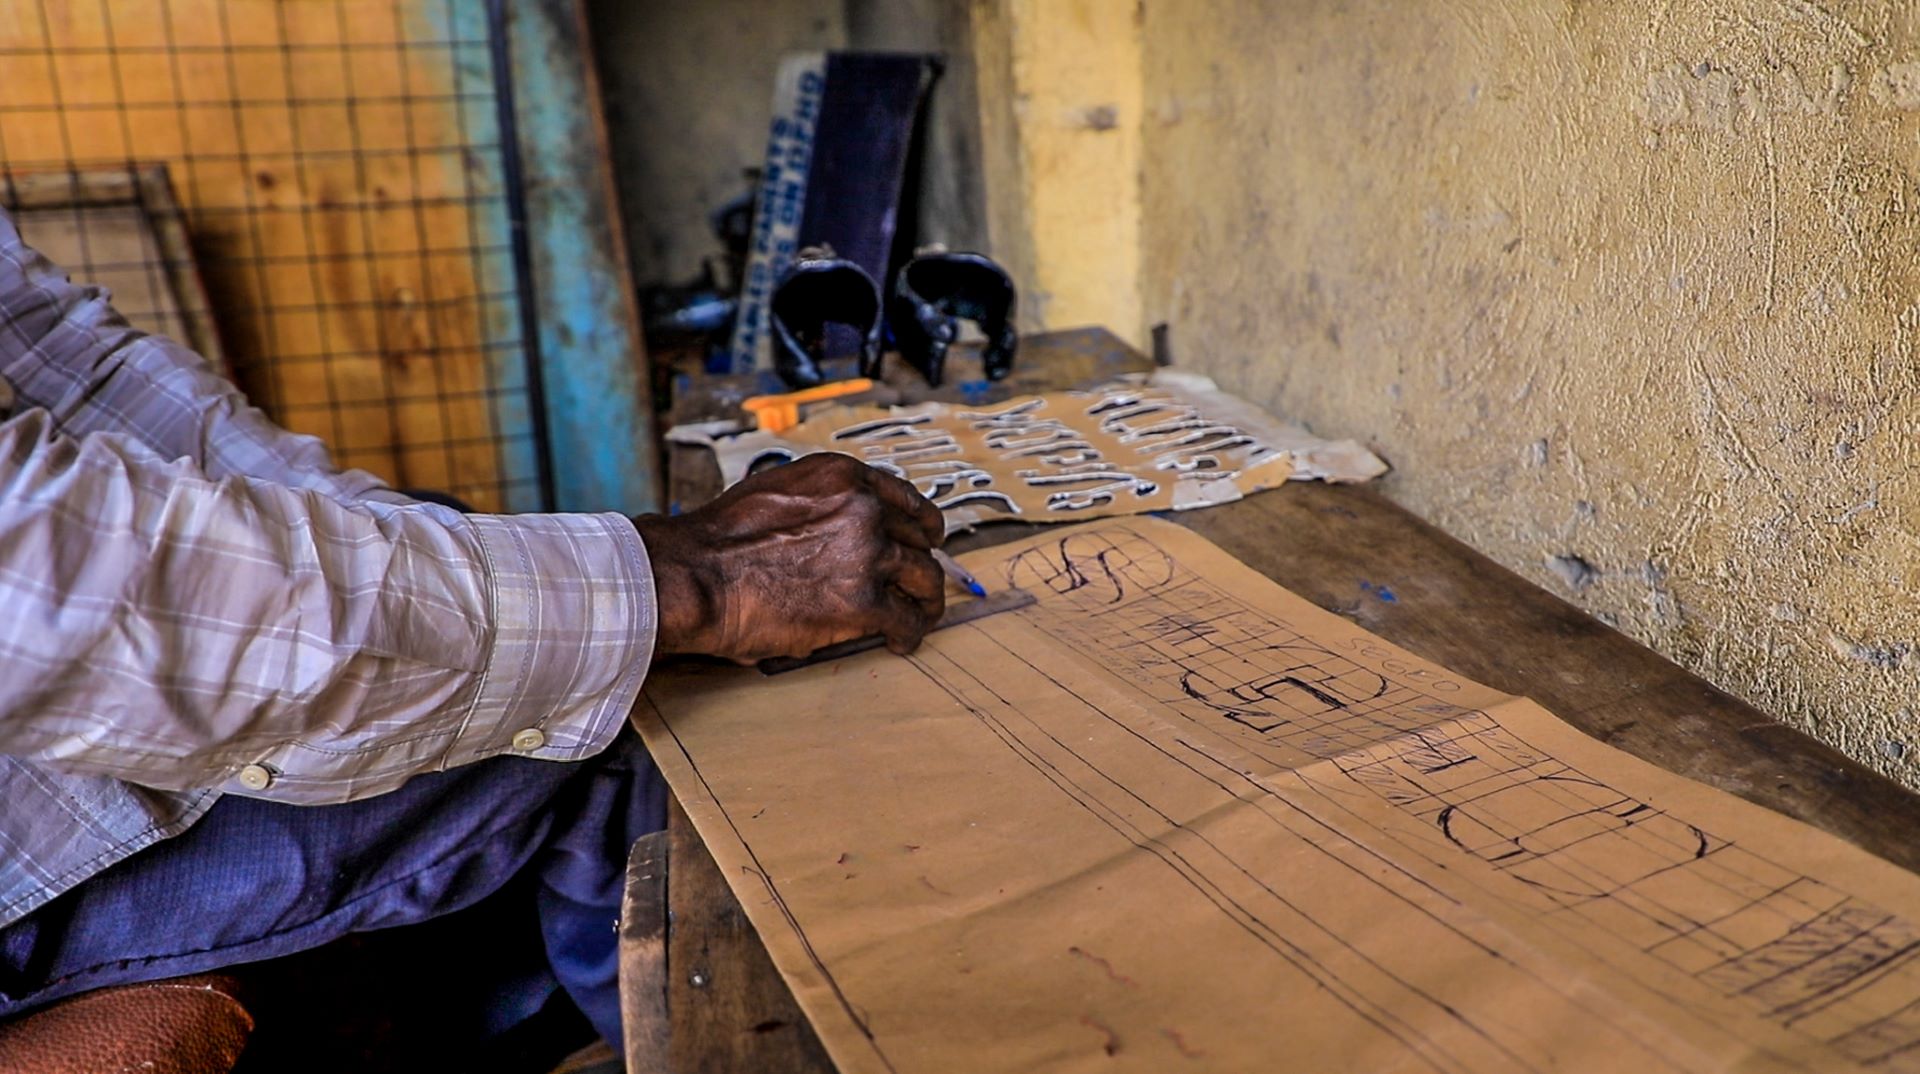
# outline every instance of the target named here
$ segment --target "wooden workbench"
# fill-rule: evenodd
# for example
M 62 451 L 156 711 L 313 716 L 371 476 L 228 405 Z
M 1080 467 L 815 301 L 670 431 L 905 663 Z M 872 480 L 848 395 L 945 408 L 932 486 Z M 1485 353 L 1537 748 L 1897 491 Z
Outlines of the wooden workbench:
M 1297 483 L 1229 505 L 1170 516 L 1292 591 L 1417 654 L 1501 691 L 1530 697 L 1584 732 L 1646 760 L 1824 829 L 1912 871 L 1920 869 L 1920 797 L 1728 695 L 1437 530 L 1391 502 L 1391 477 L 1375 487 Z M 667 1054 L 667 1070 L 829 1071 L 833 1068 L 696 833 L 675 803 L 668 832 L 636 849 L 621 973 L 630 990 L 630 1055 Z M 1148 363 L 1108 334 L 1090 330 L 1026 340 L 1014 392 L 1092 383 Z M 705 449 L 675 448 L 669 476 L 675 502 L 696 505 L 718 490 L 718 473 Z M 676 398 L 675 422 L 722 416 L 751 385 L 725 380 Z M 1037 526 L 999 525 L 953 539 L 948 547 L 964 551 L 1029 535 Z M 907 400 L 929 397 L 926 388 L 899 381 L 895 388 Z M 657 1061 L 631 1065 L 633 1071 L 662 1069 Z M 1374 595 L 1383 585 L 1397 597 L 1391 603 Z

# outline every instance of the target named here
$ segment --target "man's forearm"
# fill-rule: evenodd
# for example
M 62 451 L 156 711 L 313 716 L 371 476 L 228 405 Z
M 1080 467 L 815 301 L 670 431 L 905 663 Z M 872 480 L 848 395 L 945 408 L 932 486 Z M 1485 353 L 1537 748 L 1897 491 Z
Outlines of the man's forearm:
M 57 435 L 44 411 L 30 411 L 0 428 L 0 653 L 0 752 L 71 770 L 172 789 L 207 787 L 303 802 L 339 801 L 389 790 L 413 774 L 508 752 L 558 759 L 585 757 L 612 739 L 637 693 L 651 653 L 655 621 L 648 555 L 629 521 L 617 515 L 467 516 L 429 505 L 342 504 L 319 494 L 240 479 L 214 480 L 187 460 L 165 461 L 136 443 L 104 434 L 79 441 Z
M 200 356 L 177 342 L 134 330 L 111 308 L 104 290 L 74 282 L 23 243 L 12 221 L 0 210 L 0 380 L 7 381 L 16 409 L 43 408 L 61 433 L 75 437 L 107 432 L 134 440 L 166 459 L 189 458 L 210 477 L 248 476 L 321 493 L 342 503 L 370 499 L 407 502 L 372 475 L 359 471 L 338 471 L 321 441 L 277 427 Z

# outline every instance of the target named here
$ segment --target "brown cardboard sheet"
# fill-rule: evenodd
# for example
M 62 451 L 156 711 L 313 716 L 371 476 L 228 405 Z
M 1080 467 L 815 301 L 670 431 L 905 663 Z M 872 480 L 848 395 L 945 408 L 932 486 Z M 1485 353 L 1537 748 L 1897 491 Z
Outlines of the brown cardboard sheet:
M 934 402 L 902 407 L 840 405 L 818 410 L 794 428 L 775 434 L 756 430 L 738 434 L 733 422 L 708 423 L 671 429 L 668 440 L 712 447 L 726 483 L 738 482 L 760 462 L 824 451 L 847 453 L 913 483 L 944 512 L 950 533 L 989 521 L 1076 522 L 1113 515 L 1182 510 L 1224 503 L 1293 480 L 1366 481 L 1386 471 L 1386 465 L 1354 440 L 1326 441 L 1221 391 L 1205 376 L 1164 369 L 1150 377 L 1135 375 L 1090 390 L 1048 392 L 981 406 Z
M 748 669 L 664 665 L 648 683 L 635 721 L 835 1061 L 846 1071 L 1771 1071 L 1920 1070 L 1920 879 L 1814 829 L 1646 764 L 1584 736 L 1535 704 L 1466 681 L 1294 596 L 1181 527 L 1149 518 L 1109 519 L 963 557 L 986 584 L 1032 590 L 1038 604 L 935 634 L 909 659 L 874 652 L 768 679 Z

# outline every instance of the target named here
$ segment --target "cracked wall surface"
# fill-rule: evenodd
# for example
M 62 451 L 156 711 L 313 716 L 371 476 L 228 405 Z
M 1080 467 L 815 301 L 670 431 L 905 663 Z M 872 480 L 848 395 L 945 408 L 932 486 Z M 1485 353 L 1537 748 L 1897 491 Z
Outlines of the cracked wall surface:
M 1170 322 L 1177 361 L 1324 434 L 1362 437 L 1397 467 L 1385 489 L 1416 512 L 1747 700 L 1918 787 L 1920 492 L 1915 483 L 1915 338 L 1920 310 L 1920 4 L 1794 0 L 1560 2 L 1149 0 L 1143 7 L 1142 227 L 1144 320 Z

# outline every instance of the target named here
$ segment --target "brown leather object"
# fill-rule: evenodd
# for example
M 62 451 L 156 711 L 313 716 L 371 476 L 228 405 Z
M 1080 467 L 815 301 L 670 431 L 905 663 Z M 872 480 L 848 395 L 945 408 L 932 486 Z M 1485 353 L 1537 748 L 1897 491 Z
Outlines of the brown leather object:
M 141 1074 L 227 1074 L 237 1061 L 253 1027 L 253 1018 L 233 993 L 237 983 L 232 978 L 209 974 L 104 989 L 85 993 L 0 1024 L 0 1074 L 117 1074 L 137 1071 Z

